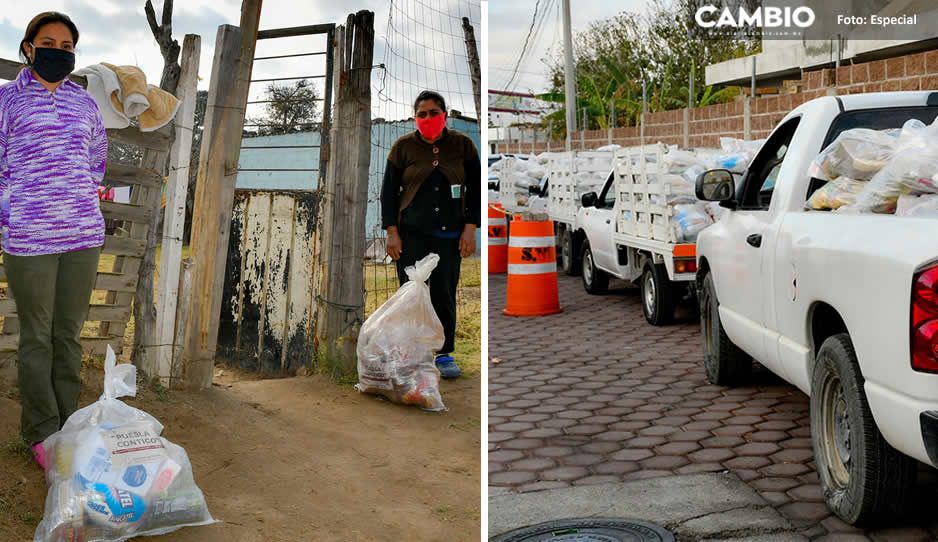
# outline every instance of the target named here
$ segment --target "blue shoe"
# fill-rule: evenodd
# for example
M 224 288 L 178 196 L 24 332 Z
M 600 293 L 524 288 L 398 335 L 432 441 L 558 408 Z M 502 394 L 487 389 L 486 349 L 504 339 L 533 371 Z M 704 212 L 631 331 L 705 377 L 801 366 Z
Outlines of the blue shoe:
M 454 358 L 448 354 L 441 354 L 436 356 L 435 361 L 436 366 L 444 379 L 453 379 L 457 378 L 461 375 L 461 371 L 455 362 Z

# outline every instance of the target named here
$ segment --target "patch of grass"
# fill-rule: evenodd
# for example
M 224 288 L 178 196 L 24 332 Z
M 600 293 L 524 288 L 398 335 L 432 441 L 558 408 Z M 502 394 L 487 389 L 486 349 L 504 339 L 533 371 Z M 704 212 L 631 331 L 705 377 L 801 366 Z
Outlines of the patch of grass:
M 11 518 L 23 525 L 35 526 L 39 523 L 39 519 L 30 508 L 22 503 L 18 503 L 4 494 L 0 499 L 0 517 Z
M 150 379 L 149 385 L 149 389 L 155 393 L 159 401 L 164 402 L 168 401 L 170 397 L 171 392 L 169 388 L 163 385 L 160 381 L 159 377 L 154 377 Z
M 460 423 L 453 423 L 449 424 L 449 428 L 453 429 L 466 432 L 471 430 L 481 428 L 481 420 L 477 418 L 471 417 Z
M 450 523 L 455 521 L 453 514 L 454 511 L 452 507 L 445 505 L 440 505 L 433 508 L 433 512 L 437 515 L 444 521 Z
M 23 439 L 21 435 L 17 434 L 9 439 L 4 445 L 5 451 L 15 456 L 19 456 L 30 461 L 32 457 L 32 452 L 27 442 Z

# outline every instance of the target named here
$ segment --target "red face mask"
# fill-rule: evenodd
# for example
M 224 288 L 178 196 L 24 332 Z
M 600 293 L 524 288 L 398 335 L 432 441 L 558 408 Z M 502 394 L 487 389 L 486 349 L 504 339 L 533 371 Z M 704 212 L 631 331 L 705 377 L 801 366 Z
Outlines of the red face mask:
M 434 117 L 420 118 L 419 117 L 415 119 L 417 129 L 424 138 L 430 141 L 435 140 L 442 132 L 445 126 L 446 120 L 446 113 L 442 113 Z

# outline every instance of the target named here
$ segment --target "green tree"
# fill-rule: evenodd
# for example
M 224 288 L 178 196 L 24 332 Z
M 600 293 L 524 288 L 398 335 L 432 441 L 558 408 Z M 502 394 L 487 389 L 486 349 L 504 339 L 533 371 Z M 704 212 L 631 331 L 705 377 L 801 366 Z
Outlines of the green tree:
M 708 0 L 650 0 L 650 9 L 645 16 L 624 12 L 604 20 L 595 22 L 575 37 L 578 124 L 586 109 L 587 129 L 605 129 L 614 121 L 610 116 L 610 104 L 614 104 L 616 126 L 633 126 L 638 124 L 642 109 L 642 80 L 646 83 L 648 113 L 692 106 L 697 107 L 733 100 L 737 93 L 736 88 L 713 88 L 705 85 L 704 66 L 753 53 L 759 49 L 759 36 L 752 33 L 728 36 L 718 36 L 694 24 L 694 13 L 701 4 L 725 5 L 731 3 Z M 543 99 L 563 104 L 564 78 L 563 57 L 559 54 L 547 60 L 551 84 L 550 92 L 539 95 Z M 543 124 L 553 123 L 555 137 L 565 133 L 565 110 L 559 110 L 546 117 Z M 749 11 L 760 0 L 740 0 Z M 694 80 L 694 94 L 689 96 L 690 80 Z M 732 2 L 734 10 L 740 2 Z
M 315 122 L 318 117 L 320 96 L 315 86 L 309 80 L 298 80 L 292 84 L 279 84 L 272 82 L 266 87 L 265 98 L 269 102 L 265 104 L 265 110 L 264 115 L 249 119 L 249 124 L 259 124 L 256 131 L 257 135 L 272 135 L 306 131 L 314 129 L 309 123 Z

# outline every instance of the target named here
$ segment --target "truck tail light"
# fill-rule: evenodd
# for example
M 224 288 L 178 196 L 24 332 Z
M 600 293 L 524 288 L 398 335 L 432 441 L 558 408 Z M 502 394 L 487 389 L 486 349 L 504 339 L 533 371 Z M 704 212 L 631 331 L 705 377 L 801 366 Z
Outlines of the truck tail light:
M 679 260 L 675 259 L 675 273 L 695 273 L 697 270 L 697 265 L 695 260 Z
M 913 370 L 938 373 L 938 263 L 931 267 L 924 270 L 913 277 L 911 308 L 911 336 L 910 340 L 911 360 Z

